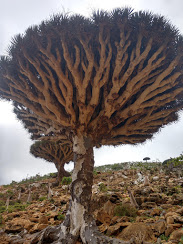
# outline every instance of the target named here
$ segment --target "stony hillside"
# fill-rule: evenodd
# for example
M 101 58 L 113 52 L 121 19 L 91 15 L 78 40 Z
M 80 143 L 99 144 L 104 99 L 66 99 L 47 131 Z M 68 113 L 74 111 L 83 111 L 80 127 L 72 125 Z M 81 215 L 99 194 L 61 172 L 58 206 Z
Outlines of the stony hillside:
M 125 241 L 131 241 L 131 243 L 176 243 L 180 244 L 183 243 L 183 186 L 182 169 L 179 167 L 173 167 L 163 166 L 159 163 L 137 163 L 129 164 L 118 164 L 96 168 L 94 172 L 94 179 L 92 203 L 93 214 L 100 231 L 109 236 L 118 238 Z M 13 182 L 9 185 L 0 186 L 0 244 L 18 244 L 22 243 L 27 244 L 35 237 L 38 232 L 50 225 L 57 225 L 64 220 L 69 201 L 69 188 L 70 178 L 65 178 L 60 186 L 55 186 L 54 182 L 56 181 L 55 174 L 52 174 L 48 177 L 40 177 L 39 175 L 23 181 L 19 183 Z M 79 239 L 77 243 L 81 243 Z

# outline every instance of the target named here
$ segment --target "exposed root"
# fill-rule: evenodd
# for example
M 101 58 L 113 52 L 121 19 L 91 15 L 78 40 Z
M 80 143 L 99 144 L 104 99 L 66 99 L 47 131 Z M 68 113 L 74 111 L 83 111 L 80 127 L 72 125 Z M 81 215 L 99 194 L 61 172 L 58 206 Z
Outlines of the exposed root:
M 38 233 L 36 235 L 32 240 L 30 243 L 31 244 L 46 244 L 53 243 L 59 239 L 60 229 L 60 224 L 59 226 L 51 227 L 50 226 L 46 228 Z
M 93 221 L 87 226 L 86 226 L 81 235 L 81 240 L 82 238 L 83 243 L 90 244 L 131 244 L 135 242 L 131 239 L 130 241 L 123 241 L 119 239 L 113 238 L 108 237 L 99 232 L 97 227 L 95 223 L 95 221 Z
M 38 233 L 35 238 L 31 241 L 31 244 L 50 244 L 48 243 L 57 244 L 75 244 L 80 236 L 83 244 L 131 244 L 135 243 L 133 239 L 129 241 L 123 241 L 119 239 L 113 238 L 108 237 L 99 232 L 95 223 L 95 221 L 90 222 L 90 224 L 86 225 L 83 227 L 81 227 L 80 234 L 75 236 L 73 235 L 69 232 L 69 228 L 65 226 L 65 220 L 62 224 L 56 227 L 48 227 L 44 230 Z

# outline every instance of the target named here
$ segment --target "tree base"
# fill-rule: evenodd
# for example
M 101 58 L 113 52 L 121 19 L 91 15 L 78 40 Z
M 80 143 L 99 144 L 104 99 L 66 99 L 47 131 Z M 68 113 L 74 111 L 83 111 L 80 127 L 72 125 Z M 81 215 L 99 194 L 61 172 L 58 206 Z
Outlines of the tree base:
M 70 233 L 69 230 L 65 224 L 65 220 L 62 224 L 56 227 L 48 227 L 42 231 L 38 233 L 30 243 L 31 244 L 50 244 L 48 243 L 57 244 L 76 244 L 79 239 L 81 238 L 82 243 L 85 244 L 135 244 L 134 240 L 132 239 L 129 241 L 123 241 L 119 239 L 113 238 L 108 237 L 99 232 L 95 223 L 95 221 L 90 222 L 87 227 L 83 228 L 81 227 L 80 235 L 75 235 L 75 236 Z

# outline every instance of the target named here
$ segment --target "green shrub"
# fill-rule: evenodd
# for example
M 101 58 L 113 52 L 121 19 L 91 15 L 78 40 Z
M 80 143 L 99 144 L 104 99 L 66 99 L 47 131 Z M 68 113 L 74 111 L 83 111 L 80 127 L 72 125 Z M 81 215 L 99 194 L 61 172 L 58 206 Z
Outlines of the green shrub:
M 17 184 L 17 182 L 12 180 L 13 181 L 9 184 L 12 186 L 16 184 Z
M 17 202 L 12 205 L 9 205 L 7 210 L 7 207 L 5 205 L 1 206 L 0 207 L 0 213 L 2 213 L 6 211 L 6 210 L 10 213 L 18 211 L 25 211 L 29 204 L 22 204 Z
M 116 206 L 114 210 L 114 215 L 117 216 L 121 216 L 136 217 L 137 215 L 137 209 L 128 204 L 121 204 L 117 206 Z
M 6 193 L 8 197 L 9 195 L 10 197 L 13 196 L 13 191 L 9 190 L 8 189 Z
M 103 183 L 102 182 L 99 186 L 99 190 L 102 192 L 107 192 L 108 190 L 105 184 Z
M 51 178 L 56 178 L 57 177 L 57 173 L 51 173 L 47 176 Z
M 5 202 L 0 200 L 0 206 L 6 205 L 5 204 Z
M 161 241 L 162 240 L 168 241 L 169 237 L 168 237 L 163 234 L 161 234 L 160 237 Z
M 2 213 L 6 211 L 6 206 L 4 205 L 2 206 L 0 206 L 0 213 Z
M 93 175 L 97 176 L 97 174 L 98 174 L 96 170 L 94 170 L 93 173 Z
M 19 211 L 25 211 L 26 209 L 29 205 L 30 204 L 22 204 L 17 202 L 13 205 L 9 205 L 7 210 L 9 213 Z
M 63 212 L 59 212 L 57 218 L 59 220 L 64 220 L 65 218 L 65 216 L 61 213 Z
M 68 185 L 72 182 L 72 178 L 70 177 L 63 177 L 61 183 L 63 185 Z
M 39 201 L 43 201 L 47 199 L 47 196 L 43 196 L 38 199 Z
M 112 165 L 111 166 L 111 170 L 114 171 L 122 170 L 124 167 L 122 163 L 116 163 Z

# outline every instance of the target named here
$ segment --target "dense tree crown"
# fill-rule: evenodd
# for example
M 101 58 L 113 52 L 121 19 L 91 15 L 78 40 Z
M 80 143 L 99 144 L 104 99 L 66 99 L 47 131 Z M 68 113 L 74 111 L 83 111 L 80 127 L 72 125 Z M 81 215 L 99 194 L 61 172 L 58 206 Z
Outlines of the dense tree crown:
M 77 15 L 70 16 L 64 15 L 55 16 L 50 20 L 44 22 L 40 25 L 29 28 L 24 35 L 17 35 L 12 41 L 9 51 L 9 56 L 0 60 L 0 94 L 2 98 L 13 100 L 23 105 L 21 109 L 32 115 L 45 121 L 49 128 L 49 132 L 53 137 L 56 130 L 62 132 L 83 132 L 92 138 L 94 143 L 108 144 L 135 143 L 142 142 L 151 137 L 162 126 L 177 119 L 176 112 L 183 107 L 183 84 L 182 80 L 183 76 L 182 64 L 183 58 L 183 41 L 177 30 L 166 21 L 163 17 L 144 12 L 134 12 L 130 9 L 117 9 L 109 13 L 105 12 L 95 12 L 90 19 Z M 48 128 L 39 134 L 45 135 Z M 39 127 L 40 119 L 37 119 Z
M 109 13 L 105 12 L 95 12 L 90 19 L 77 15 L 70 16 L 64 15 L 56 16 L 40 25 L 29 28 L 23 36 L 19 35 L 14 38 L 9 49 L 9 56 L 0 59 L 0 97 L 14 101 L 15 113 L 32 135 L 32 138 L 63 140 L 72 138 L 74 158 L 74 169 L 72 174 L 71 199 L 65 221 L 58 227 L 49 227 L 42 233 L 35 237 L 32 243 L 62 243 L 75 244 L 80 236 L 84 244 L 93 244 L 108 243 L 125 244 L 119 240 L 112 240 L 97 231 L 90 207 L 92 192 L 94 159 L 92 146 L 99 145 L 135 144 L 144 141 L 152 136 L 162 126 L 177 119 L 177 111 L 183 108 L 183 39 L 175 28 L 168 23 L 163 17 L 144 12 L 134 12 L 130 9 L 117 9 Z
M 45 118 L 41 117 L 33 112 L 33 111 L 26 107 L 21 104 L 19 104 L 16 102 L 14 102 L 14 112 L 16 115 L 18 119 L 22 121 L 25 128 L 27 129 L 31 136 L 31 139 L 36 140 L 45 140 L 58 141 L 58 139 L 62 140 L 65 144 L 69 144 L 70 142 L 70 135 L 63 130 L 61 131 L 59 126 L 54 123 L 53 122 L 53 121 L 48 118 Z
M 73 156 L 72 145 L 59 141 L 54 142 L 50 141 L 37 141 L 33 144 L 32 144 L 30 149 L 30 153 L 36 157 L 42 158 L 49 162 L 56 163 L 54 164 L 59 164 L 59 163 L 64 165 L 65 163 L 69 163 L 73 158 Z
M 69 161 L 73 160 L 73 155 L 72 144 L 65 141 L 47 141 L 43 140 L 45 141 L 37 141 L 33 144 L 31 145 L 30 152 L 33 156 L 41 158 L 46 160 L 46 161 L 54 163 L 56 167 L 58 172 L 57 177 L 57 181 L 58 183 L 61 182 L 62 178 L 65 176 L 70 176 L 69 172 L 65 171 L 64 166 L 65 164 L 71 162 Z

